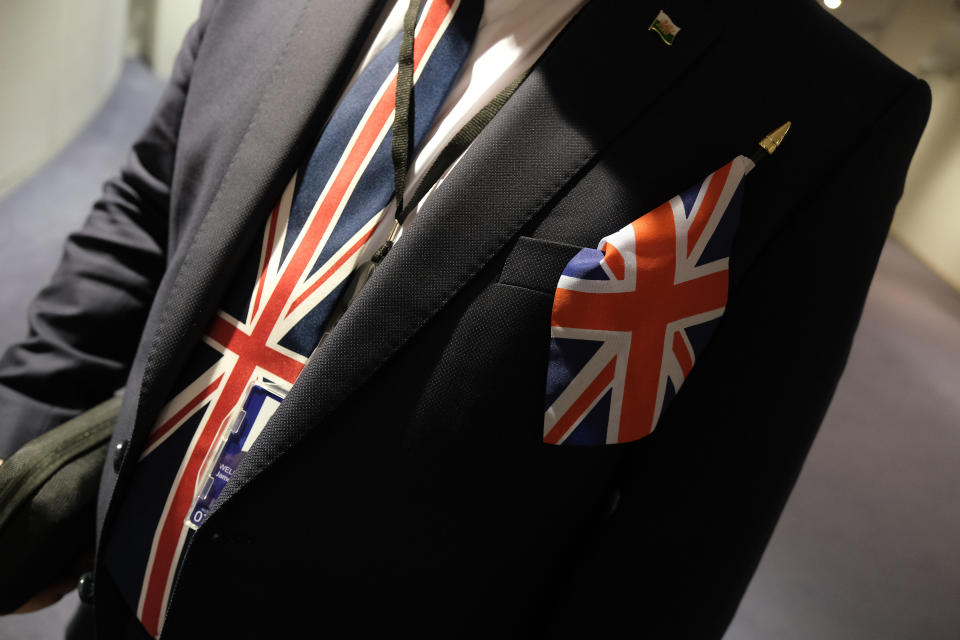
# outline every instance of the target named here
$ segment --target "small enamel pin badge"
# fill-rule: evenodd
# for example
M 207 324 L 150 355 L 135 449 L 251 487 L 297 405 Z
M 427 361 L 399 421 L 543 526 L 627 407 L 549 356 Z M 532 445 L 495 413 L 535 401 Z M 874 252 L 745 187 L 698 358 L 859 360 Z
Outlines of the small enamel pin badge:
M 675 24 L 667 14 L 661 9 L 649 28 L 657 33 L 666 44 L 672 45 L 681 28 Z

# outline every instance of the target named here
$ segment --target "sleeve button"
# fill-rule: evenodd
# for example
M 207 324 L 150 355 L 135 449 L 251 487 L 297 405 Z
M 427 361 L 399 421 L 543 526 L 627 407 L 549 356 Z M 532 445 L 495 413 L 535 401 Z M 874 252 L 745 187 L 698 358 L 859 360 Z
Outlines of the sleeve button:
M 78 596 L 81 602 L 85 604 L 92 604 L 94 597 L 94 578 L 92 572 L 88 571 L 81 576 L 77 585 Z
M 119 472 L 124 460 L 129 444 L 129 440 L 125 440 L 118 443 L 115 447 L 113 458 L 113 468 L 115 472 Z

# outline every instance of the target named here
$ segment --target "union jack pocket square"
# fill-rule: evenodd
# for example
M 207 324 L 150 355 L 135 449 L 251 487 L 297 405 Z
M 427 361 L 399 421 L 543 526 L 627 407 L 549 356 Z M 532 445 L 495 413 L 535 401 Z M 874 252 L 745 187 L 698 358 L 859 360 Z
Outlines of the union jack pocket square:
M 728 267 L 730 251 L 739 220 L 743 176 L 754 166 L 750 159 L 739 156 L 692 187 L 599 242 L 598 249 L 583 248 L 568 263 L 560 276 L 553 302 L 544 417 L 543 440 L 546 444 L 599 445 L 632 442 L 650 433 L 703 352 L 725 310 L 728 292 Z

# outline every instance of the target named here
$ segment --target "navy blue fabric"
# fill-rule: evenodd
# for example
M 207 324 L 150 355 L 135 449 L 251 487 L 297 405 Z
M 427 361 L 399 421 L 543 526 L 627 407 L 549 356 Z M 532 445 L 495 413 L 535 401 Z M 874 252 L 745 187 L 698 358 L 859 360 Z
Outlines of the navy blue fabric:
M 136 611 L 140 588 L 156 525 L 160 518 L 169 489 L 176 476 L 179 464 L 174 452 L 185 451 L 203 414 L 198 412 L 170 436 L 167 446 L 148 456 L 139 463 L 137 473 L 132 480 L 129 492 L 125 495 L 122 512 L 126 514 L 122 525 L 123 537 L 108 547 L 105 560 L 120 591 L 124 595 L 131 610 Z
M 568 265 L 564 268 L 563 275 L 591 280 L 609 280 L 610 278 L 599 264 L 604 255 L 601 251 L 591 248 L 583 248 L 580 252 L 575 255 Z
M 716 230 L 708 242 L 697 263 L 698 265 L 707 264 L 716 260 L 729 257 L 731 253 L 731 249 L 740 220 L 744 186 L 742 181 L 735 191 L 732 197 L 727 209 Z
M 601 347 L 604 342 L 579 339 L 552 338 L 550 342 L 550 361 L 557 363 L 557 367 L 548 369 L 547 376 L 544 411 L 553 403 L 569 382 L 586 364 Z
M 603 442 L 606 436 L 612 397 L 612 389 L 608 389 L 577 427 L 564 442 L 569 445 L 576 445 L 595 446 L 599 442 Z
M 117 527 L 104 560 L 129 607 L 136 611 L 154 536 L 167 498 L 195 432 L 213 402 L 207 401 L 169 438 L 161 443 L 138 464 L 129 489 L 118 506 Z M 281 256 L 286 258 L 295 239 L 301 233 L 317 200 L 325 189 L 363 117 L 394 69 L 401 39 L 398 35 L 365 67 L 336 110 L 305 162 L 295 190 Z M 414 87 L 415 114 L 414 143 L 418 148 L 467 57 L 483 3 L 463 2 L 425 63 Z M 389 131 L 377 146 L 348 199 L 326 245 L 313 265 L 317 269 L 389 203 L 393 193 L 393 164 L 390 151 L 392 135 Z M 245 318 L 257 279 L 264 237 L 268 230 L 262 229 L 224 295 L 223 309 L 241 319 Z M 323 323 L 347 283 L 341 283 L 283 337 L 279 343 L 306 358 L 316 346 Z M 219 353 L 201 341 L 197 345 L 170 398 L 186 388 L 217 359 Z M 177 571 L 185 558 L 180 553 Z M 185 547 L 195 532 L 189 531 Z
M 371 61 L 355 82 L 350 93 L 355 97 L 352 103 L 345 98 L 338 109 L 333 114 L 306 165 L 291 207 L 289 229 L 281 257 L 286 256 L 292 242 L 302 227 L 339 161 L 343 150 L 359 124 L 373 95 L 396 64 L 401 38 L 399 34 Z M 368 168 L 364 175 L 385 170 L 382 163 Z M 357 193 L 361 200 L 366 200 L 363 187 L 358 184 Z M 388 186 L 392 185 L 392 166 L 388 163 L 390 170 Z M 393 189 L 388 188 L 388 198 Z M 389 132 L 384 139 L 392 137 Z M 387 178 L 381 175 L 381 181 Z M 368 96 L 365 100 L 360 96 Z
M 684 206 L 685 216 L 689 219 L 694 209 L 695 203 L 701 189 L 701 183 L 698 182 L 696 186 L 685 189 L 679 196 Z
M 426 63 L 422 67 L 413 87 L 413 106 L 414 120 L 412 149 L 419 150 L 426 135 L 457 76 L 452 70 L 459 70 L 470 49 L 482 9 L 482 2 L 468 1 L 462 3 Z M 314 263 L 311 273 L 315 272 L 369 219 L 371 210 L 379 211 L 391 201 L 394 189 L 394 174 L 391 150 L 393 134 L 392 128 L 385 136 L 373 158 L 357 184 L 353 196 L 346 205 L 341 219 L 333 230 L 330 241 L 322 250 Z M 395 38 L 383 53 L 391 60 L 396 61 L 399 48 L 399 38 Z M 321 175 L 311 176 L 308 167 L 305 183 L 325 184 L 327 178 Z M 319 148 L 325 143 L 322 137 L 313 157 L 328 152 Z M 312 204 L 316 199 L 309 197 L 305 200 Z M 319 188 L 311 190 L 319 194 Z M 294 201 L 301 199 L 298 194 Z
M 337 286 L 331 294 L 310 310 L 302 320 L 280 340 L 280 345 L 299 353 L 310 353 L 316 345 L 317 339 L 330 312 L 336 304 L 339 297 L 348 285 L 350 281 L 346 280 Z

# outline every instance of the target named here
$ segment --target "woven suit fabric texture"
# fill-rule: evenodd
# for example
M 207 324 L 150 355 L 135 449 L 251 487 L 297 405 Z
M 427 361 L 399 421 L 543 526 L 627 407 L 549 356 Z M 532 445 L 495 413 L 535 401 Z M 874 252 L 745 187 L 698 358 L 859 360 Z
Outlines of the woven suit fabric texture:
M 373 251 L 366 243 L 379 225 L 391 223 L 385 216 L 394 188 L 394 167 L 391 154 L 397 85 L 397 60 L 403 34 L 399 34 L 372 59 L 343 98 L 302 168 L 292 177 L 221 304 L 221 308 L 184 368 L 179 384 L 150 435 L 118 518 L 118 528 L 107 556 L 110 570 L 128 603 L 151 635 L 158 636 L 180 556 L 200 521 L 188 521 L 195 496 L 205 483 L 200 474 L 207 456 L 214 448 L 225 422 L 232 420 L 252 383 L 263 382 L 292 386 L 319 340 L 326 319 L 342 293 L 356 265 Z M 421 4 L 413 52 L 414 70 L 412 148 L 417 150 L 467 57 L 483 6 L 482 0 L 434 0 Z
M 204 521 L 184 544 L 166 604 L 161 638 L 292 636 L 303 631 L 378 637 L 406 631 L 425 637 L 552 637 L 722 638 L 777 522 L 842 373 L 880 251 L 930 107 L 930 89 L 808 0 L 672 0 L 668 6 L 650 1 L 589 0 L 551 43 L 512 96 L 447 173 L 299 375 Z M 152 435 L 190 378 L 195 352 L 226 313 L 240 321 L 251 293 L 232 299 L 230 282 L 256 280 L 266 222 L 337 107 L 387 6 L 383 0 L 205 0 L 159 107 L 125 168 L 109 181 L 81 230 L 69 239 L 62 264 L 33 304 L 31 335 L 0 359 L 0 454 L 127 385 L 111 446 L 128 453 L 103 467 L 97 506 L 98 547 L 92 593 L 98 638 L 116 640 L 136 621 L 128 579 L 108 561 L 130 520 L 127 502 L 154 456 L 190 429 L 177 428 L 161 445 Z M 588 447 L 543 442 L 556 285 L 572 259 L 681 194 L 788 120 L 794 124 L 781 149 L 743 178 L 737 230 L 730 247 L 724 310 L 687 375 L 676 357 L 683 382 L 646 437 L 610 443 L 611 426 Z M 238 592 L 254 603 L 236 617 L 208 615 L 238 608 Z

